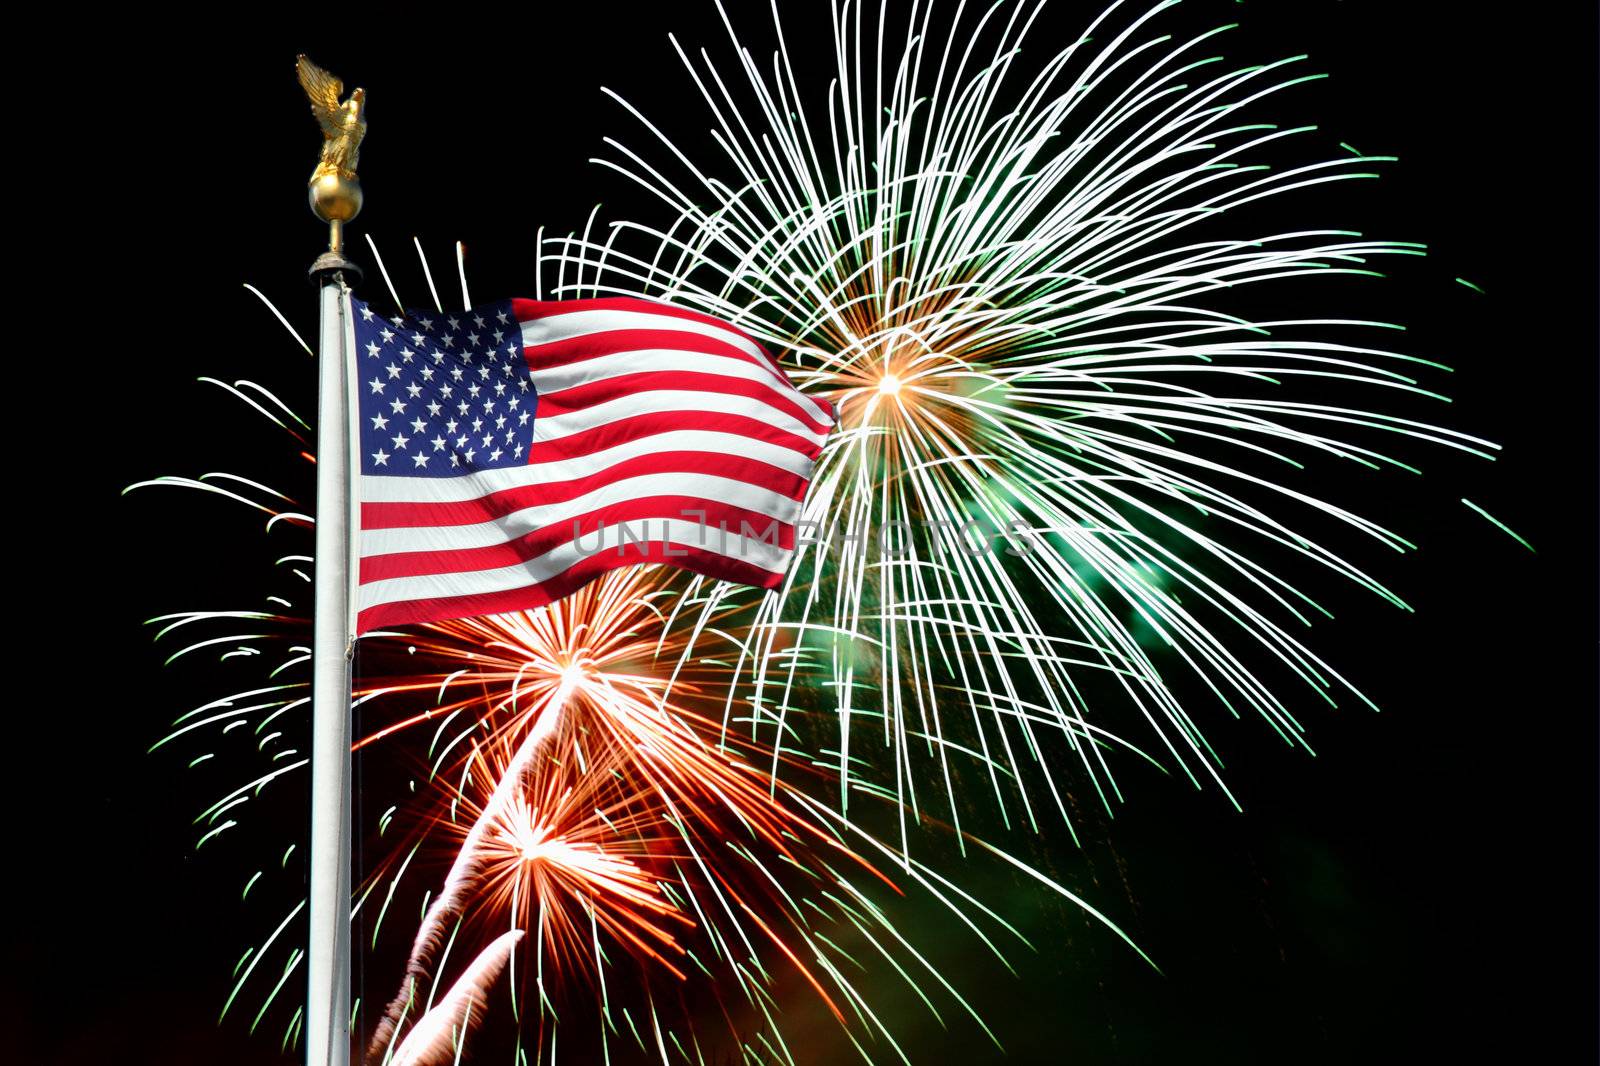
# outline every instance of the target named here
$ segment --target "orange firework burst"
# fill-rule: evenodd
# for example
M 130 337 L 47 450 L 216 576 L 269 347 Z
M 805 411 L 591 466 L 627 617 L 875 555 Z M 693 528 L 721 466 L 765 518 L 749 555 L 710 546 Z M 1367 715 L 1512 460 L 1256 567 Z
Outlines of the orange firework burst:
M 358 699 L 405 692 L 436 694 L 434 706 L 378 728 L 356 744 L 358 749 L 407 729 L 469 711 L 472 726 L 516 733 L 528 727 L 528 719 L 562 690 L 614 708 L 629 719 L 655 711 L 661 719 L 669 687 L 678 705 L 704 698 L 716 681 L 685 674 L 673 679 L 655 663 L 671 663 L 680 649 L 659 644 L 664 613 L 659 605 L 677 594 L 672 585 L 673 571 L 654 566 L 609 573 L 566 598 L 537 610 L 427 624 L 414 632 L 370 634 L 366 648 L 380 652 L 404 642 L 408 659 L 404 672 L 393 678 L 366 678 L 357 692 Z M 416 672 L 416 658 L 429 665 L 427 672 Z
M 682 954 L 674 924 L 693 924 L 665 896 L 647 868 L 665 838 L 658 830 L 666 808 L 648 794 L 624 794 L 614 783 L 579 774 L 575 783 L 566 774 L 549 773 L 535 785 L 539 792 L 527 798 L 517 797 L 497 816 L 485 842 L 484 886 L 476 901 L 486 911 L 505 909 L 520 928 L 537 924 L 552 957 L 568 973 L 582 968 L 588 956 L 588 931 L 577 924 L 571 903 L 581 904 L 601 931 L 665 965 L 675 976 L 684 977 L 673 958 Z M 600 774 L 620 773 L 623 761 L 613 757 L 593 768 Z
M 425 654 L 435 671 L 363 687 L 368 698 L 403 692 L 433 694 L 437 707 L 410 711 L 371 732 L 360 745 L 396 737 L 437 719 L 433 779 L 445 782 L 418 834 L 453 842 L 455 859 L 416 936 L 401 989 L 375 1036 L 370 1055 L 379 1062 L 421 1010 L 421 989 L 438 985 L 455 932 L 464 927 L 486 935 L 512 928 L 526 931 L 542 1017 L 583 986 L 598 987 L 609 1016 L 605 971 L 622 963 L 608 948 L 620 947 L 633 966 L 686 982 L 694 970 L 725 977 L 756 1005 L 772 976 L 762 957 L 782 958 L 842 1024 L 859 997 L 828 957 L 837 951 L 811 927 L 858 893 L 848 876 L 890 884 L 868 861 L 844 845 L 804 795 L 773 780 L 720 742 L 722 724 L 691 709 L 696 701 L 723 703 L 714 683 L 724 668 L 713 662 L 674 677 L 655 662 L 675 663 L 674 649 L 660 647 L 662 595 L 673 595 L 670 570 L 640 569 L 610 573 L 567 599 L 535 611 L 430 625 L 405 639 L 408 658 Z

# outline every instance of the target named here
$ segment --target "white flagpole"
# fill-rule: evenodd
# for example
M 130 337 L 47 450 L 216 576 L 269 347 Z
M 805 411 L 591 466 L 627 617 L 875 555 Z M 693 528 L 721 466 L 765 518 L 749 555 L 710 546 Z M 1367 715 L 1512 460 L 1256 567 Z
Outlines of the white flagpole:
M 361 209 L 362 193 L 355 171 L 360 142 L 365 132 L 364 91 L 358 88 L 341 104 L 342 83 L 301 56 L 296 70 L 324 134 L 322 156 L 308 186 L 312 212 L 330 226 L 329 247 L 310 268 L 320 290 L 320 321 L 313 639 L 311 793 L 308 904 L 307 997 L 304 1021 L 307 1066 L 349 1066 L 351 1047 L 351 662 L 355 640 L 353 600 L 354 428 L 354 345 L 348 284 L 360 279 L 360 270 L 343 255 L 343 228 Z
M 309 894 L 308 991 L 305 1025 L 307 1066 L 345 1066 L 349 1062 L 351 995 L 351 654 L 353 646 L 348 578 L 351 571 L 349 441 L 347 370 L 350 303 L 343 270 L 325 264 L 319 270 L 321 309 L 313 641 L 311 793 Z

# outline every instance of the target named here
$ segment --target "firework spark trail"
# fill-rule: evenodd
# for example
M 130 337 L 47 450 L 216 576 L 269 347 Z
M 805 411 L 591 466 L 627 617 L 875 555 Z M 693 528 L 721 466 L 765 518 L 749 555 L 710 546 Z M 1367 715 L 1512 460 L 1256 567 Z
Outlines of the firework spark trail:
M 1330 183 L 1372 178 L 1373 155 L 1280 166 L 1290 141 L 1316 129 L 1251 122 L 1246 109 L 1316 75 L 1294 75 L 1296 59 L 1229 69 L 1204 52 L 1220 29 L 1184 39 L 1152 35 L 1162 2 L 1118 25 L 1114 3 L 1070 46 L 1029 64 L 1022 46 L 1045 5 L 1025 0 L 936 17 L 936 4 L 911 2 L 898 38 L 883 7 L 874 26 L 859 3 L 834 2 L 834 77 L 819 120 L 774 11 L 777 52 L 763 70 L 719 3 L 735 58 L 727 65 L 674 44 L 708 111 L 720 156 L 704 166 L 623 98 L 664 160 L 608 137 L 613 156 L 596 160 L 646 189 L 676 216 L 668 226 L 618 221 L 605 236 L 552 239 L 570 270 L 555 295 L 629 293 L 667 298 L 736 323 L 786 357 L 786 371 L 802 388 L 834 401 L 842 420 L 816 469 L 803 520 L 823 535 L 803 543 L 780 594 L 755 600 L 733 586 L 692 582 L 703 609 L 719 616 L 744 603 L 747 633 L 724 720 L 731 727 L 736 699 L 753 703 L 748 730 L 781 751 L 815 681 L 829 687 L 837 717 L 835 757 L 841 810 L 857 785 L 888 787 L 902 802 L 902 850 L 922 805 L 916 788 L 924 749 L 956 820 L 963 759 L 988 778 L 1001 813 L 1033 825 L 1041 801 L 1070 822 L 1045 733 L 1058 732 L 1107 806 L 1121 796 L 1106 753 L 1122 741 L 1089 718 L 1121 704 L 1190 781 L 1222 784 L 1221 759 L 1190 712 L 1190 690 L 1209 693 L 1232 715 L 1253 710 L 1290 744 L 1306 745 L 1277 677 L 1304 684 L 1329 703 L 1358 691 L 1291 631 L 1329 612 L 1272 566 L 1273 553 L 1332 572 L 1405 609 L 1404 602 L 1348 558 L 1301 529 L 1305 516 L 1328 520 L 1390 550 L 1413 547 L 1396 533 L 1296 486 L 1309 456 L 1416 471 L 1361 437 L 1383 435 L 1489 457 L 1495 445 L 1452 430 L 1295 391 L 1306 388 L 1441 400 L 1408 373 L 1437 363 L 1324 335 L 1385 324 L 1333 317 L 1249 319 L 1234 312 L 1246 287 L 1313 276 L 1372 275 L 1369 258 L 1423 254 L 1422 246 L 1320 227 L 1265 234 L 1244 230 L 1252 204 Z M 879 724 L 888 766 L 863 771 L 861 722 Z M 892 527 L 910 532 L 896 556 L 874 556 L 872 539 Z M 987 551 L 966 552 L 951 527 L 985 542 Z M 692 635 L 710 627 L 684 611 Z
M 538 712 L 527 735 L 497 781 L 490 798 L 468 832 L 438 894 L 425 914 L 408 956 L 401 987 L 376 1028 L 370 1054 L 383 1055 L 389 1047 L 405 1013 L 415 1001 L 421 983 L 431 977 L 427 967 L 448 934 L 451 922 L 458 918 L 472 891 L 478 886 L 486 863 L 484 839 L 504 817 L 507 808 L 520 798 L 536 758 L 556 733 L 557 720 L 577 679 L 565 680 Z
M 440 1003 L 424 1016 L 394 1051 L 388 1062 L 393 1066 L 446 1066 L 459 1061 L 460 1052 L 472 1030 L 480 1023 L 488 1007 L 488 991 L 509 963 L 512 952 L 524 935 L 522 930 L 511 930 L 493 941 L 473 962 Z

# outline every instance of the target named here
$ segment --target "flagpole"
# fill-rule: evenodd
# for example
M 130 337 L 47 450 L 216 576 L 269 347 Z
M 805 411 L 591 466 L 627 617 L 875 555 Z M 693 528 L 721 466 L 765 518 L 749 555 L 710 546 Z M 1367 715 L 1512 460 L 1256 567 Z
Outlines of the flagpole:
M 309 271 L 319 288 L 320 317 L 313 637 L 311 788 L 308 906 L 307 995 L 304 1028 L 307 1066 L 347 1066 L 350 1060 L 351 992 L 351 663 L 354 645 L 352 448 L 353 346 L 349 286 L 360 279 L 360 271 L 344 254 L 343 228 L 361 209 L 362 194 L 355 172 L 356 148 L 365 129 L 363 91 L 357 88 L 348 103 L 339 104 L 340 83 L 300 57 L 300 77 L 324 129 L 323 158 L 310 180 L 309 199 L 314 214 L 329 225 L 329 246 Z

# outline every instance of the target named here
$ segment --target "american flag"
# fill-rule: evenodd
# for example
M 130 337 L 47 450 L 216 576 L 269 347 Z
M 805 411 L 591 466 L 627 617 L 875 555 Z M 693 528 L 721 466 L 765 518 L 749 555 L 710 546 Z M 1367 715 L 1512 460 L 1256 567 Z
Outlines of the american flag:
M 359 568 L 357 633 L 387 626 L 532 608 L 565 596 L 611 568 L 655 561 L 758 587 L 776 587 L 794 553 L 795 524 L 814 463 L 836 418 L 831 407 L 797 391 L 762 346 L 728 323 L 685 309 L 632 297 L 550 302 L 509 300 L 458 313 L 411 312 L 388 318 L 359 300 L 351 300 L 359 397 Z

